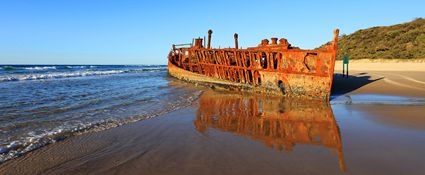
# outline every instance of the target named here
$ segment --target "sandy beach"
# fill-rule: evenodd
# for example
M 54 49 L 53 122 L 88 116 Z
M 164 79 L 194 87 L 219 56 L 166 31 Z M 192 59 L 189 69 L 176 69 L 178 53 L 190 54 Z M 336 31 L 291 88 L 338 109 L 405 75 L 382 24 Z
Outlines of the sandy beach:
M 425 1 L 305 1 L 139 1 L 135 0 L 117 1 L 17 1 L 11 0 L 0 3 L 0 161 L 0 175 L 287 175 L 425 175 L 425 12 Z
M 337 61 L 330 104 L 292 100 L 254 95 L 214 91 L 206 89 L 200 97 L 190 106 L 164 115 L 99 132 L 80 135 L 46 146 L 0 165 L 0 174 L 183 174 L 346 174 L 424 174 L 425 120 L 425 74 L 424 63 L 405 63 L 415 65 L 405 69 L 399 68 L 401 63 L 350 63 L 350 78 L 342 78 L 340 69 L 341 65 Z

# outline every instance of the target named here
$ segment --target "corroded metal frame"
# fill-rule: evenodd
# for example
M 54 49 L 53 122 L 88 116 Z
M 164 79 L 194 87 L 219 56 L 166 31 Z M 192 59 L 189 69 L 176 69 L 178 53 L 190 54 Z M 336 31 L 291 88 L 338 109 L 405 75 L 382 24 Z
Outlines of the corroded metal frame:
M 329 100 L 333 77 L 339 29 L 334 30 L 334 37 L 332 41 L 317 49 L 311 50 L 305 50 L 293 47 L 283 37 L 277 44 L 277 38 L 271 38 L 271 44 L 266 38 L 256 47 L 241 49 L 238 48 L 238 35 L 234 34 L 235 42 L 235 48 L 211 48 L 211 37 L 212 31 L 208 30 L 208 46 L 204 48 L 202 38 L 195 39 L 191 44 L 185 45 L 189 47 L 179 47 L 183 45 L 174 45 L 168 56 L 168 66 L 170 75 L 182 79 L 193 81 L 223 85 L 231 85 L 233 89 L 246 90 L 274 95 L 291 96 L 306 98 L 324 99 Z

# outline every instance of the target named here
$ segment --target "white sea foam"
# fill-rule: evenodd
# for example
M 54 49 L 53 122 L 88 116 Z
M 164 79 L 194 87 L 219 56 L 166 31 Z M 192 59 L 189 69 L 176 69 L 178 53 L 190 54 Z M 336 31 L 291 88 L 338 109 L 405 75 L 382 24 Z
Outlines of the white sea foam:
M 57 142 L 74 135 L 78 135 L 87 132 L 96 132 L 128 123 L 154 117 L 190 104 L 198 94 L 194 94 L 192 90 L 183 89 L 172 86 L 168 86 L 165 72 L 168 68 L 164 66 L 116 66 L 110 65 L 93 67 L 76 65 L 58 65 L 55 70 L 38 71 L 34 70 L 25 70 L 24 67 L 44 67 L 39 65 L 31 65 L 29 66 L 11 66 L 10 71 L 0 71 L 0 85 L 2 98 L 0 98 L 0 109 L 3 113 L 0 118 L 0 144 L 0 164 L 5 161 L 21 155 L 27 152 L 51 143 Z M 69 79 L 66 77 L 82 77 L 85 76 L 102 77 L 102 81 L 96 80 L 79 87 L 80 81 L 64 81 L 59 84 L 55 83 L 56 79 Z M 21 81 L 26 83 L 11 83 L 1 81 Z M 38 81 L 43 79 L 50 79 L 53 81 Z M 43 89 L 39 92 L 41 85 Z M 86 79 L 88 83 L 91 79 Z
M 41 73 L 37 74 L 36 73 L 32 74 L 16 75 L 10 75 L 0 76 L 0 82 L 9 81 L 15 81 L 30 80 L 51 79 L 57 78 L 76 77 L 92 76 L 97 75 L 106 75 L 124 73 L 128 71 L 122 70 L 108 70 L 106 71 L 85 71 L 65 72 Z
M 30 70 L 49 70 L 56 69 L 56 67 L 54 66 L 37 66 L 33 67 L 26 67 L 23 69 Z
M 352 105 L 358 105 L 362 104 L 373 105 L 424 105 L 425 103 L 425 98 L 410 97 L 394 96 L 387 95 L 369 94 L 358 94 L 354 95 L 346 95 L 336 96 L 332 99 L 330 103 L 333 105 L 341 104 Z
M 88 70 L 90 69 L 74 71 L 66 72 L 61 72 L 57 71 L 45 73 L 37 73 L 35 72 L 23 74 L 8 74 L 0 76 L 0 82 L 11 81 L 33 80 L 48 79 L 62 78 L 73 77 L 82 77 L 86 76 L 105 75 L 125 73 L 136 72 L 155 72 L 162 71 L 167 69 L 167 67 L 146 67 L 142 68 L 125 69 L 111 70 Z M 46 67 L 30 67 L 24 68 L 30 70 L 53 70 L 57 68 L 55 67 L 44 66 Z M 66 66 L 70 69 L 79 68 L 88 68 L 85 66 Z M 91 66 L 89 68 L 97 68 Z
M 45 130 L 36 134 L 35 132 L 31 131 L 21 138 L 17 140 L 11 141 L 6 144 L 0 145 L 0 164 L 5 161 L 15 158 L 23 154 L 33 150 L 37 149 L 46 145 L 60 141 L 67 138 L 71 136 L 82 134 L 89 132 L 97 132 L 120 126 L 125 124 L 132 123 L 138 121 L 155 117 L 173 111 L 177 110 L 190 105 L 201 95 L 202 91 L 197 91 L 187 96 L 186 96 L 180 101 L 178 100 L 174 103 L 158 111 L 153 111 L 149 113 L 145 114 L 138 115 L 126 118 L 104 119 L 96 121 L 88 122 L 84 122 L 76 124 L 66 125 L 66 124 L 58 126 L 54 128 Z

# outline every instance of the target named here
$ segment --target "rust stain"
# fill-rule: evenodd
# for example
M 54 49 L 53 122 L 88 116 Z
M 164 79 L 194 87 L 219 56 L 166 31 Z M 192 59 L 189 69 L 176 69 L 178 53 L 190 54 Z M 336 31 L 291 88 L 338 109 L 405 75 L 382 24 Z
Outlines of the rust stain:
M 168 57 L 168 64 L 169 74 L 175 77 L 186 80 L 207 83 L 213 83 L 219 85 L 224 85 L 233 89 L 250 91 L 269 94 L 285 96 L 329 100 L 333 77 L 337 47 L 337 43 L 339 30 L 335 29 L 333 41 L 328 43 L 323 47 L 312 50 L 305 50 L 291 46 L 286 39 L 271 38 L 271 42 L 267 39 L 263 39 L 257 47 L 252 47 L 244 49 L 238 48 L 238 34 L 234 34 L 235 44 L 235 48 L 211 48 L 211 40 L 212 30 L 208 30 L 208 43 L 206 48 L 202 38 L 196 38 L 189 44 L 183 44 L 173 45 Z

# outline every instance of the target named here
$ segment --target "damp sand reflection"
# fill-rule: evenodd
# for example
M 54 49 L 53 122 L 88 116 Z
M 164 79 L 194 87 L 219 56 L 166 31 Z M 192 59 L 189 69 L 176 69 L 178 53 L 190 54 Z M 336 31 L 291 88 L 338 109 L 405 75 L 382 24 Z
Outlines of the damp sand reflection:
M 326 148 L 336 153 L 340 170 L 345 171 L 345 165 L 340 131 L 333 114 L 331 106 L 328 102 L 314 101 L 289 100 L 284 98 L 247 94 L 239 94 L 210 91 L 206 91 L 200 98 L 197 112 L 197 116 L 193 123 L 197 131 L 205 133 L 212 129 L 230 133 L 239 136 L 262 142 L 267 147 L 281 151 L 291 152 L 295 149 L 297 145 L 313 145 Z

